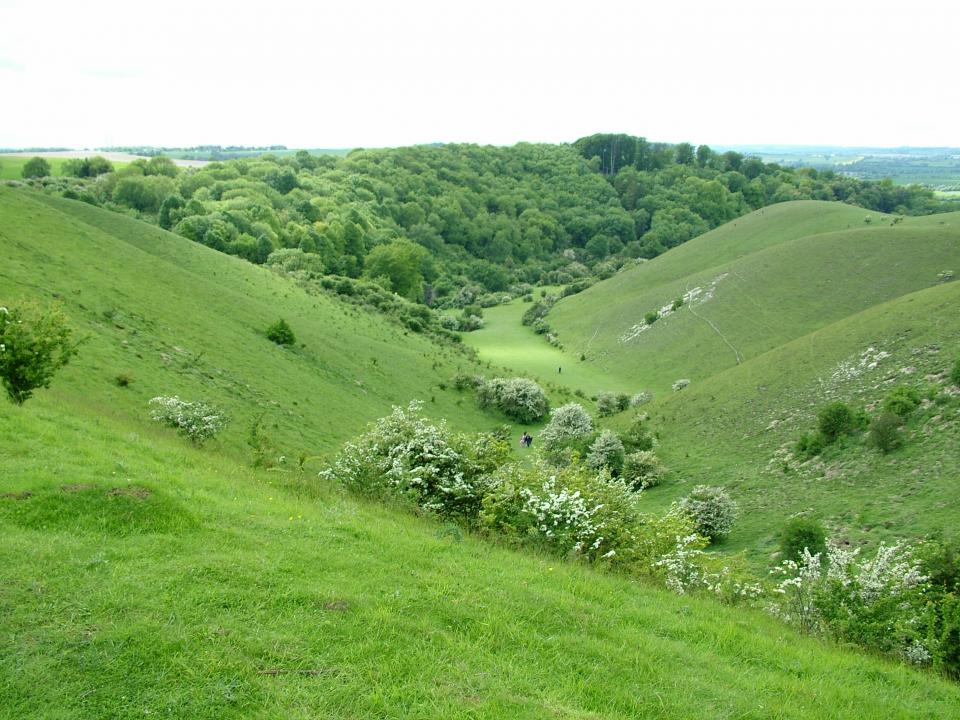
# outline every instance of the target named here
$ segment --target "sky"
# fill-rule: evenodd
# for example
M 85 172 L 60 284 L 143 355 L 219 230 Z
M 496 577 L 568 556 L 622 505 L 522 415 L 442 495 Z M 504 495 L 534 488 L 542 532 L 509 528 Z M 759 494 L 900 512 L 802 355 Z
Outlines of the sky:
M 713 144 L 811 144 L 873 146 L 960 146 L 960 84 L 955 80 L 960 4 L 954 0 L 801 0 L 697 0 L 554 2 L 501 1 L 385 2 L 367 0 L 257 3 L 182 1 L 151 2 L 0 0 L 0 147 L 101 147 L 111 145 L 190 146 L 204 144 L 331 148 L 396 146 L 439 141 L 507 145 L 519 142 L 568 142 L 596 132 L 624 132 L 657 141 Z

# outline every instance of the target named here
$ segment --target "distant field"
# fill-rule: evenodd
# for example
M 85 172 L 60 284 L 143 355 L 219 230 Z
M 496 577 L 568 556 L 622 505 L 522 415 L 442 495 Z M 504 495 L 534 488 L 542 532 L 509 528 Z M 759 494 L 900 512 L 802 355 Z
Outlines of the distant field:
M 63 151 L 52 153 L 33 153 L 0 155 L 0 179 L 22 179 L 22 168 L 33 157 L 42 157 L 50 163 L 53 176 L 62 176 L 63 164 L 70 159 L 96 156 L 97 155 L 104 157 L 112 163 L 115 169 L 123 168 L 133 161 L 140 158 L 136 156 L 116 153 L 102 153 L 82 151 Z

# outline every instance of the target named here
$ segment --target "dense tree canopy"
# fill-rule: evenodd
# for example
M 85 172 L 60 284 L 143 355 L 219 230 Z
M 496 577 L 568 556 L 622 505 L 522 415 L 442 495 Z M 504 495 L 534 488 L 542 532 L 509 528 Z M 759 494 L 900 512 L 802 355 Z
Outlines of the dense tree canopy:
M 298 249 L 315 258 L 323 274 L 368 278 L 402 296 L 444 306 L 466 306 L 485 293 L 515 292 L 537 282 L 566 283 L 589 276 L 606 277 L 629 258 L 651 257 L 758 207 L 791 199 L 839 200 L 886 212 L 923 213 L 938 209 L 929 190 L 862 181 L 832 173 L 790 169 L 732 152 L 718 153 L 703 145 L 656 143 L 627 135 L 595 135 L 568 145 L 519 144 L 512 147 L 453 145 L 353 151 L 345 157 L 315 156 L 306 152 L 219 162 L 183 171 L 165 157 L 139 160 L 120 170 L 87 180 L 81 199 L 138 214 L 197 242 L 262 264 L 275 250 Z

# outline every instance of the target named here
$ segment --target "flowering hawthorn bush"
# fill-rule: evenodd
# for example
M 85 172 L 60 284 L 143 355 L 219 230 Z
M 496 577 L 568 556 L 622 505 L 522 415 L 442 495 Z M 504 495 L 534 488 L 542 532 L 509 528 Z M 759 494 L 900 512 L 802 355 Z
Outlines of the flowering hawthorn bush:
M 630 453 L 625 456 L 621 476 L 635 488 L 644 489 L 659 485 L 666 473 L 666 468 L 654 452 L 647 450 Z
M 526 378 L 494 378 L 477 387 L 477 402 L 482 407 L 495 406 L 509 417 L 523 423 L 535 422 L 543 417 L 549 409 L 549 403 L 545 393 L 539 384 Z
M 680 507 L 691 515 L 697 523 L 698 532 L 712 541 L 720 540 L 729 534 L 737 515 L 737 504 L 730 498 L 724 488 L 711 486 L 699 485 L 694 487 L 690 494 L 680 502 Z
M 228 418 L 222 411 L 206 403 L 185 401 L 176 396 L 171 397 L 159 396 L 148 401 L 153 408 L 151 416 L 156 421 L 174 428 L 187 437 L 198 446 L 221 431 L 226 424 Z
M 549 450 L 559 448 L 566 441 L 587 436 L 593 432 L 593 425 L 592 418 L 580 404 L 571 402 L 552 411 L 550 421 L 541 433 L 540 438 L 544 447 Z
M 824 631 L 840 639 L 900 655 L 917 664 L 927 664 L 935 650 L 924 637 L 923 628 L 928 580 L 909 551 L 901 546 L 881 544 L 874 557 L 866 560 L 859 558 L 860 548 L 851 550 L 834 546 L 828 547 L 826 555 L 812 554 L 805 548 L 799 561 L 787 560 L 772 572 L 782 577 L 775 591 L 784 598 L 779 612 L 784 618 L 796 623 L 805 631 Z
M 514 540 L 529 541 L 563 554 L 583 557 L 592 560 L 604 559 L 616 563 L 630 560 L 636 538 L 634 532 L 640 525 L 640 515 L 637 508 L 637 495 L 626 484 L 611 478 L 607 471 L 593 472 L 581 465 L 573 463 L 559 470 L 539 461 L 530 468 L 514 464 L 501 468 L 484 500 L 480 518 L 482 525 Z
M 376 496 L 391 495 L 409 499 L 423 509 L 447 516 L 457 516 L 470 520 L 475 517 L 484 494 L 490 484 L 490 475 L 509 453 L 506 442 L 488 433 L 472 437 L 451 434 L 443 421 L 435 425 L 421 415 L 422 402 L 414 401 L 405 408 L 395 407 L 390 415 L 379 420 L 362 437 L 346 444 L 330 466 L 321 472 L 321 476 L 340 483 L 353 491 Z
M 610 429 L 604 429 L 592 444 L 586 457 L 586 464 L 594 470 L 600 470 L 605 468 L 615 475 L 619 475 L 624 465 L 625 450 L 623 442 Z

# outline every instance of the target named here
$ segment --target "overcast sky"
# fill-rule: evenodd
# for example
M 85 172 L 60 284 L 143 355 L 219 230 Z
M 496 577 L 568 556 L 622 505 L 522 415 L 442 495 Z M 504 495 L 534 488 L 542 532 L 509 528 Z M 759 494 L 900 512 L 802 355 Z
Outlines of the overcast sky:
M 485 0 L 481 2 L 271 1 L 252 6 L 237 2 L 136 2 L 0 0 L 0 147 L 61 146 L 82 148 L 109 145 L 285 144 L 290 147 L 369 147 L 452 141 L 503 144 L 525 141 L 566 142 L 594 132 L 625 132 L 660 141 L 721 144 L 960 145 L 960 84 L 957 80 L 960 1 L 761 0 L 625 2 L 594 0 L 576 3 Z

